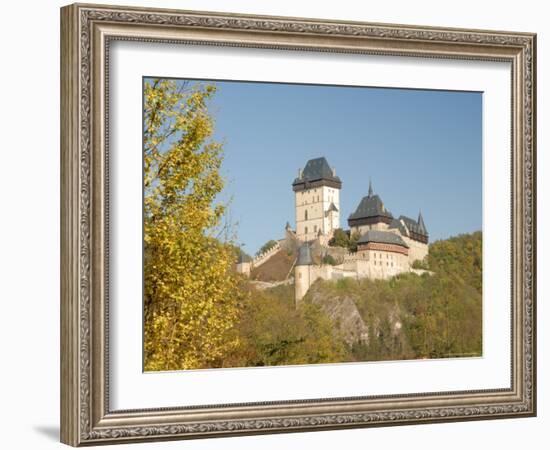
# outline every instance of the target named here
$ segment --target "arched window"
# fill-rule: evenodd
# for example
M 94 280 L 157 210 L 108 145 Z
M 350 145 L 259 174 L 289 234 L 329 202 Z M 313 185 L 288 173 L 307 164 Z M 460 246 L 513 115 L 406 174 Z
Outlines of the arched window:
M 305 213 L 305 220 L 308 220 L 308 212 L 306 208 Z M 307 231 L 306 232 L 307 234 Z

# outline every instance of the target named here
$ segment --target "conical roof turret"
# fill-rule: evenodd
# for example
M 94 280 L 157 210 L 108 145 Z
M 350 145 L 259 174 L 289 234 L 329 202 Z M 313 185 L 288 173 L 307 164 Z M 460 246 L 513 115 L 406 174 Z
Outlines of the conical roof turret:
M 312 265 L 313 263 L 311 255 L 310 246 L 306 243 L 305 243 L 300 246 L 297 259 L 296 266 Z

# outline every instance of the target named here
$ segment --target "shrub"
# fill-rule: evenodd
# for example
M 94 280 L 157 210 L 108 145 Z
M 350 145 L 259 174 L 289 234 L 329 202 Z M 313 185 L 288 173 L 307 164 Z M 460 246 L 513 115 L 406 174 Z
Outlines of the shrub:
M 336 265 L 337 265 L 337 262 L 333 256 L 329 254 L 327 254 L 323 257 L 322 262 L 323 264 Z

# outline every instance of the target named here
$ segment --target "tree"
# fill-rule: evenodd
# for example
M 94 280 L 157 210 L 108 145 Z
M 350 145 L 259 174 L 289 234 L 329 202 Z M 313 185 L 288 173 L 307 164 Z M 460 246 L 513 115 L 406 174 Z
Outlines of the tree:
M 329 244 L 330 246 L 345 247 L 343 248 L 348 247 L 349 243 L 349 235 L 345 231 L 340 228 L 339 228 L 334 231 L 334 236 L 330 239 Z
M 180 84 L 170 80 L 156 79 L 145 82 L 144 93 L 144 352 L 145 370 L 172 370 L 204 367 L 237 344 L 235 339 L 228 339 L 229 332 L 238 318 L 238 307 L 242 296 L 237 275 L 231 270 L 235 257 L 234 246 L 220 240 L 220 233 L 225 231 L 222 222 L 226 205 L 214 202 L 224 185 L 220 172 L 223 153 L 221 144 L 212 141 L 213 121 L 206 104 L 215 92 L 215 86 Z
M 357 251 L 357 243 L 361 237 L 361 234 L 357 231 L 356 231 L 352 233 L 349 240 L 348 245 L 349 250 L 354 252 Z
M 337 262 L 333 256 L 329 254 L 327 254 L 323 256 L 322 261 L 323 264 L 334 265 L 332 266 L 337 265 Z
M 294 298 L 294 285 L 284 285 L 273 288 L 254 292 L 254 296 L 247 301 L 240 321 L 236 326 L 234 332 L 240 337 L 239 346 L 217 366 L 222 367 L 247 367 L 341 362 L 350 360 L 345 343 L 337 331 L 329 317 L 318 306 L 305 301 L 296 309 Z

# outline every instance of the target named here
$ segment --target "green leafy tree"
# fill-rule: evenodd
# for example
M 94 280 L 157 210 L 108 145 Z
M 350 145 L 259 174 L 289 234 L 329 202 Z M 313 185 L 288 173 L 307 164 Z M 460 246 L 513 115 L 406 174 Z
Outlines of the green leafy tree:
M 348 245 L 348 249 L 351 251 L 357 251 L 357 243 L 359 240 L 361 236 L 362 235 L 358 232 L 356 231 L 352 233 L 349 239 Z
M 225 184 L 219 172 L 223 156 L 221 144 L 212 141 L 213 120 L 208 111 L 208 100 L 215 94 L 216 86 L 180 84 L 170 80 L 157 79 L 145 82 L 144 91 L 144 352 L 145 370 L 173 370 L 205 367 L 238 344 L 237 338 L 230 338 L 230 330 L 238 319 L 239 303 L 242 299 L 238 276 L 231 269 L 235 256 L 235 247 L 218 239 L 223 230 L 224 204 L 214 202 Z
M 349 235 L 345 231 L 340 228 L 339 228 L 334 231 L 333 237 L 330 239 L 329 244 L 330 246 L 343 247 L 345 248 L 349 246 L 349 240 L 350 242 Z
M 337 262 L 333 256 L 329 254 L 327 254 L 323 256 L 322 263 L 324 264 L 333 265 L 337 265 Z
M 253 291 L 245 307 L 240 321 L 236 326 L 234 332 L 239 338 L 239 346 L 222 361 L 219 361 L 219 367 L 241 367 L 342 362 L 350 359 L 346 346 L 329 317 L 316 305 L 304 302 L 299 308 L 295 308 L 294 295 L 294 286 L 281 286 L 263 291 Z

